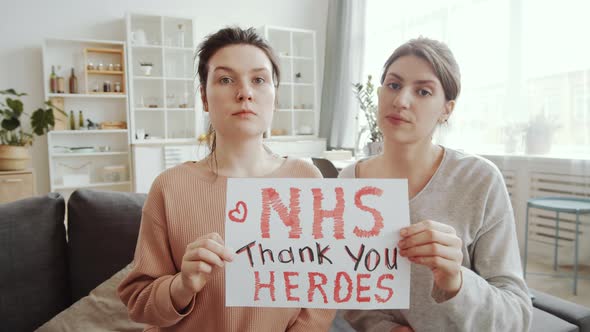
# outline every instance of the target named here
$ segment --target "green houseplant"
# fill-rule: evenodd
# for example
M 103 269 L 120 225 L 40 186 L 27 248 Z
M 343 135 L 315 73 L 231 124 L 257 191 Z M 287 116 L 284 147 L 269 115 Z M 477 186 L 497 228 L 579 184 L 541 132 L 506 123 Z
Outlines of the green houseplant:
M 22 126 L 21 118 L 23 114 L 29 116 L 24 110 L 24 105 L 20 98 L 27 93 L 18 93 L 13 89 L 1 90 L 0 95 L 5 96 L 5 100 L 0 102 L 0 170 L 17 170 L 25 168 L 29 158 L 29 146 L 32 144 L 34 135 L 42 136 L 54 126 L 53 105 L 49 102 L 45 102 L 45 108 L 41 107 L 34 111 L 30 116 L 30 124 L 32 132 L 27 132 Z M 63 110 L 57 110 L 63 113 Z
M 366 124 L 359 134 L 359 140 L 364 134 L 368 134 L 368 140 L 366 148 L 369 155 L 371 155 L 379 153 L 381 149 L 383 136 L 378 127 L 377 121 L 378 111 L 378 107 L 374 100 L 376 96 L 376 89 L 372 82 L 372 75 L 368 75 L 367 80 L 365 84 L 359 83 L 353 84 L 353 91 L 366 120 Z

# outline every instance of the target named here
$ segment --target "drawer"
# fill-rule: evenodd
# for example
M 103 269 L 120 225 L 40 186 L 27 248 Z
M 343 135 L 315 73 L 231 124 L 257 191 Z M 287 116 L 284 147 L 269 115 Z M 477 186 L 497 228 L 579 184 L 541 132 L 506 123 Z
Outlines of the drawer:
M 32 173 L 26 174 L 20 174 L 0 175 L 0 203 L 4 203 L 18 200 L 20 199 L 34 196 L 34 179 Z

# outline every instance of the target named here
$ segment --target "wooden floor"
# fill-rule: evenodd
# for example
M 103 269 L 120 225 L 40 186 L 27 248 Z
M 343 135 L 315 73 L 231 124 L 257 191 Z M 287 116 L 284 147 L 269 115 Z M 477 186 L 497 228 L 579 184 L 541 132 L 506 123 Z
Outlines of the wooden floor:
M 590 308 L 590 266 L 579 266 L 579 276 L 586 279 L 578 278 L 578 294 L 573 296 L 573 278 L 544 276 L 529 274 L 529 272 L 554 273 L 552 265 L 545 264 L 538 261 L 530 260 L 527 267 L 527 274 L 526 281 L 529 287 L 585 306 Z M 572 273 L 573 269 L 569 266 L 560 266 L 557 273 L 563 274 Z

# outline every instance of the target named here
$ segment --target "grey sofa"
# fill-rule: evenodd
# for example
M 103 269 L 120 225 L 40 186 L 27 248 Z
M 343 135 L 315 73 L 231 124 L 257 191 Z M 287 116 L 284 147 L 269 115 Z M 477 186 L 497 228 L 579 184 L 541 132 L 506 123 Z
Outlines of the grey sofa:
M 67 211 L 68 229 L 64 228 L 65 204 L 63 197 L 55 193 L 10 203 L 0 204 L 0 331 L 32 331 L 87 294 L 99 284 L 126 266 L 132 259 L 140 224 L 141 211 L 145 198 L 144 194 L 124 193 L 89 190 L 78 190 L 72 194 L 68 202 Z M 590 331 L 590 309 L 538 292 L 534 292 L 533 331 Z M 349 331 L 345 322 L 337 320 L 330 331 Z

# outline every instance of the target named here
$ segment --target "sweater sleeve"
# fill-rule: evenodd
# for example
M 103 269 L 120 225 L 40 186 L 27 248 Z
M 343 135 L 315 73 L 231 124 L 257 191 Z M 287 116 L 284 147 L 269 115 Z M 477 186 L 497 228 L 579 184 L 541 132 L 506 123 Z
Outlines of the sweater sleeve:
M 182 314 L 175 309 L 172 302 L 170 289 L 172 281 L 178 272 L 173 261 L 166 225 L 162 192 L 156 179 L 149 194 L 143 209 L 139 235 L 134 257 L 134 267 L 127 277 L 122 281 L 118 288 L 118 295 L 128 308 L 130 318 L 135 321 L 161 327 L 171 326 L 179 322 L 193 310 L 195 301 L 194 297 Z
M 523 278 L 516 236 L 514 220 L 511 213 L 503 219 L 496 222 L 488 229 L 482 233 L 474 244 L 473 263 L 473 269 L 462 267 L 463 284 L 459 292 L 452 298 L 438 304 L 447 312 L 447 316 L 455 326 L 477 326 L 479 331 L 529 331 L 532 315 L 532 304 Z M 436 300 L 437 291 L 433 289 L 433 296 Z
M 346 310 L 344 313 L 344 317 L 349 324 L 357 331 L 373 332 L 390 331 L 394 328 L 400 326 L 402 326 L 393 321 L 393 316 L 391 315 L 391 311 L 375 310 L 369 310 L 365 311 L 359 310 Z
M 437 304 L 447 315 L 449 324 L 462 327 L 469 326 L 476 327 L 480 331 L 529 331 L 532 315 L 532 305 L 522 273 L 515 221 L 509 197 L 501 173 L 495 169 L 490 172 L 491 182 L 483 200 L 482 221 L 468 249 L 471 260 L 471 267 L 462 266 L 462 273 L 463 283 L 458 293 L 452 298 Z M 437 290 L 433 289 L 433 298 L 438 301 L 442 298 Z
M 325 331 L 329 330 L 332 322 L 336 313 L 336 310 L 324 309 L 316 309 L 302 308 L 299 313 L 295 322 L 286 330 L 289 332 L 304 332 Z

